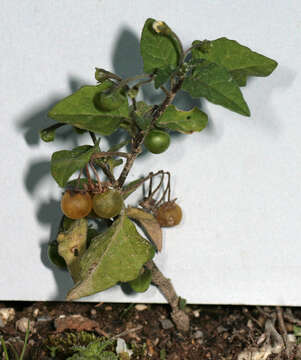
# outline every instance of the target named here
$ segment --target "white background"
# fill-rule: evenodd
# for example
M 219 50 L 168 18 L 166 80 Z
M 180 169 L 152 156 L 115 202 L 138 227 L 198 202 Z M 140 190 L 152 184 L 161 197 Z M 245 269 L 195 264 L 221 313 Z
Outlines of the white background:
M 172 173 L 173 195 L 177 197 L 184 212 L 184 219 L 180 226 L 164 231 L 164 250 L 156 258 L 156 262 L 165 275 L 172 279 L 178 293 L 190 303 L 255 304 L 301 305 L 300 276 L 301 271 L 300 210 L 301 196 L 300 179 L 301 143 L 300 72 L 301 8 L 299 0 L 284 1 L 280 0 L 208 0 L 198 1 L 152 0 L 66 0 L 62 1 L 14 0 L 1 0 L 0 43 L 1 184 L 0 251 L 0 300 L 63 300 L 72 283 L 67 273 L 52 268 L 47 258 L 47 242 L 55 238 L 60 216 L 59 202 L 61 191 L 50 176 L 49 162 L 52 151 L 71 148 L 86 141 L 62 130 L 54 143 L 41 143 L 37 132 L 52 123 L 45 114 L 53 104 L 85 84 L 93 84 L 94 66 L 102 67 L 126 77 L 142 71 L 142 63 L 139 53 L 138 41 L 145 19 L 151 17 L 166 21 L 181 38 L 186 48 L 196 39 L 213 39 L 223 36 L 236 40 L 256 51 L 277 60 L 280 65 L 269 78 L 252 78 L 243 92 L 251 110 L 251 117 L 247 118 L 207 102 L 202 104 L 210 119 L 208 128 L 202 132 L 187 136 L 173 136 L 171 146 L 166 153 L 156 156 L 145 155 L 136 164 L 131 175 L 133 179 L 151 170 L 167 169 Z M 109 301 L 160 302 L 164 299 L 154 287 L 144 294 L 128 296 L 117 287 L 87 299 L 95 301 Z M 190 106 L 188 97 L 178 100 L 178 105 Z M 156 100 L 149 90 L 144 93 L 146 100 Z

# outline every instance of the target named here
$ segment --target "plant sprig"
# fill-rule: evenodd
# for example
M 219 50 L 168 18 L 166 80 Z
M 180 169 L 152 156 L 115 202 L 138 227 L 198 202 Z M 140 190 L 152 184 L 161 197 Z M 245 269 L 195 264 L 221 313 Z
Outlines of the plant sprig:
M 160 252 L 162 245 L 162 235 L 161 226 L 175 225 L 182 216 L 179 209 L 177 222 L 162 222 L 158 221 L 159 208 L 164 205 L 164 211 L 171 211 L 168 216 L 174 216 L 175 207 L 174 200 L 170 200 L 170 174 L 165 171 L 147 175 L 129 184 L 125 183 L 136 160 L 145 148 L 155 154 L 163 153 L 169 147 L 170 139 L 169 133 L 174 131 L 186 134 L 202 131 L 206 127 L 208 120 L 207 114 L 197 107 L 184 111 L 176 107 L 173 102 L 180 89 L 186 92 L 193 98 L 204 98 L 213 103 L 245 116 L 250 116 L 250 111 L 241 91 L 241 87 L 245 86 L 249 76 L 269 76 L 278 65 L 275 61 L 225 37 L 214 40 L 196 40 L 185 50 L 178 36 L 165 22 L 150 18 L 145 21 L 141 36 L 140 48 L 144 66 L 143 73 L 126 79 L 105 69 L 97 68 L 95 72 L 96 86 L 84 86 L 71 95 L 58 102 L 49 112 L 49 117 L 59 122 L 40 132 L 44 141 L 54 141 L 55 130 L 64 125 L 70 125 L 81 131 L 88 131 L 94 145 L 83 145 L 70 150 L 63 150 L 53 153 L 51 161 L 51 174 L 60 187 L 65 188 L 69 191 L 68 198 L 72 199 L 72 192 L 86 193 L 86 209 L 96 209 L 94 199 L 109 193 L 122 202 L 134 191 L 149 180 L 149 196 L 134 208 L 129 209 L 123 204 L 118 216 L 108 219 L 97 218 L 99 222 L 105 221 L 109 227 L 88 241 L 88 222 L 93 213 L 82 219 L 75 217 L 74 222 L 68 230 L 60 233 L 58 237 L 58 255 L 64 258 L 70 272 L 76 283 L 67 295 L 67 299 L 75 299 L 101 291 L 114 285 L 118 282 L 127 282 L 133 286 L 135 291 L 146 290 L 151 280 L 162 291 L 172 308 L 173 318 L 180 330 L 187 330 L 189 323 L 187 316 L 179 306 L 180 300 L 173 287 L 156 266 L 152 259 L 155 254 L 153 244 Z M 140 89 L 150 83 L 166 96 L 160 104 L 151 105 L 137 99 Z M 126 142 L 119 143 L 111 149 L 104 150 L 100 145 L 100 137 L 109 136 L 118 130 L 123 131 L 127 138 Z M 157 175 L 162 177 L 156 188 L 163 194 L 160 201 L 153 198 L 154 193 L 151 189 Z M 139 234 L 136 229 L 137 224 L 143 229 L 148 240 Z M 78 172 L 79 176 L 75 183 L 69 179 Z M 163 182 L 164 174 L 168 174 L 168 186 Z M 117 177 L 114 169 L 122 165 Z M 129 145 L 129 151 L 121 150 L 125 145 Z M 164 200 L 168 192 L 168 200 Z M 79 201 L 84 199 L 78 195 Z

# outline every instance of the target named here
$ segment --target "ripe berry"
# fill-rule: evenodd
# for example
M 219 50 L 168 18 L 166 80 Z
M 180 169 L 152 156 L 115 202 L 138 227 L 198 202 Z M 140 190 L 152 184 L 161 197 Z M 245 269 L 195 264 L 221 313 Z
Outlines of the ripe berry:
M 92 200 L 90 195 L 88 192 L 84 193 L 70 191 L 66 191 L 63 196 L 61 202 L 61 208 L 64 215 L 71 219 L 80 219 L 85 217 L 89 214 L 92 209 Z
M 178 205 L 173 201 L 168 201 L 160 206 L 155 212 L 155 216 L 161 227 L 171 227 L 175 226 L 179 224 L 182 218 L 182 211 L 179 205 Z

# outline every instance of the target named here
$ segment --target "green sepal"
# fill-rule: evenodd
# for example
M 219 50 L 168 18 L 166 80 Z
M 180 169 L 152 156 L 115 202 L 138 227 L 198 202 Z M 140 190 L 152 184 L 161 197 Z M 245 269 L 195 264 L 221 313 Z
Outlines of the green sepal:
M 204 60 L 200 61 L 202 62 L 196 64 L 193 61 L 194 68 L 190 74 L 188 74 L 183 83 L 182 89 L 190 94 L 193 98 L 204 97 L 212 103 L 220 105 L 230 110 L 246 116 L 250 116 L 250 111 L 247 104 L 244 99 L 240 89 L 238 85 L 226 68 L 220 65 Z
M 141 272 L 137 278 L 129 282 L 128 283 L 132 289 L 136 292 L 145 292 L 149 287 L 151 283 L 152 275 L 152 274 L 151 270 L 143 268 Z
M 277 66 L 277 62 L 272 59 L 253 51 L 249 48 L 240 44 L 236 41 L 224 37 L 211 41 L 206 40 L 202 42 L 192 42 L 196 47 L 192 49 L 192 57 L 195 59 L 205 59 L 225 67 L 228 70 L 239 86 L 245 86 L 247 81 L 247 76 L 252 76 L 265 77 L 271 74 Z
M 203 130 L 206 126 L 208 122 L 208 116 L 202 111 L 199 108 L 195 107 L 189 111 L 185 111 L 178 109 L 173 105 L 169 105 L 165 112 L 160 116 L 156 123 L 156 126 L 179 132 L 186 134 L 190 134 L 194 132 L 199 132 Z
M 96 86 L 83 86 L 73 94 L 65 98 L 59 102 L 49 111 L 48 115 L 49 117 L 62 123 L 66 123 L 74 126 L 78 128 L 98 133 L 104 135 L 109 135 L 118 129 L 120 123 L 123 118 L 129 118 L 128 100 L 125 96 L 121 106 L 117 109 L 110 111 L 100 110 L 95 103 L 95 97 L 99 96 L 99 94 L 111 88 L 113 85 L 112 81 L 107 80 Z

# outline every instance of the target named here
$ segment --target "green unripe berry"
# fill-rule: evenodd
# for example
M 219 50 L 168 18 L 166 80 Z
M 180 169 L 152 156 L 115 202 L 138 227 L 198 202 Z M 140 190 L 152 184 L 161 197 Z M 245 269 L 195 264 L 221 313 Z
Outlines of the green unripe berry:
M 45 142 L 52 142 L 55 138 L 55 129 L 45 129 L 41 131 L 40 132 L 40 138 Z
M 144 144 L 147 149 L 151 152 L 155 154 L 158 154 L 164 152 L 169 147 L 170 143 L 170 138 L 169 134 L 163 131 L 159 130 L 151 130 L 144 140 Z
M 59 255 L 58 250 L 58 244 L 56 241 L 52 241 L 48 246 L 48 257 L 52 264 L 53 264 L 61 269 L 67 269 L 67 266 L 65 261 L 63 257 Z
M 126 96 L 122 93 L 120 89 L 114 89 L 112 90 L 110 89 L 108 90 L 100 93 L 96 95 L 95 101 L 100 110 L 109 111 L 118 109 L 124 102 L 126 98 Z
M 119 215 L 122 209 L 123 205 L 123 198 L 121 194 L 117 191 L 115 190 L 108 190 L 102 193 L 96 194 L 95 194 L 93 198 L 93 209 L 97 216 L 108 219 L 116 216 Z

